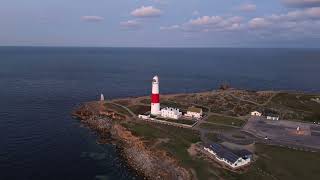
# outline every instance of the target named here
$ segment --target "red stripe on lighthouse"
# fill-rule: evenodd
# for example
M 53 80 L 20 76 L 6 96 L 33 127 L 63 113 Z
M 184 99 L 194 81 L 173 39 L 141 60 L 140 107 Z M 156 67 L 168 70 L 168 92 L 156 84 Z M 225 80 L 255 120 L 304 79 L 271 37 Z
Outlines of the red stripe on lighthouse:
M 151 97 L 151 103 L 159 103 L 160 102 L 160 98 L 159 94 L 152 94 Z

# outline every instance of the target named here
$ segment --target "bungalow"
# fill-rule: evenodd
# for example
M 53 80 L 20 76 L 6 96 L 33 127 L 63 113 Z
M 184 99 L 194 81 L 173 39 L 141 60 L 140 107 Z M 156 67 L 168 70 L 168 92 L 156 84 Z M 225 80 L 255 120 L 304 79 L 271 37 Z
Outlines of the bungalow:
M 225 164 L 232 168 L 238 168 L 246 165 L 250 163 L 252 159 L 252 153 L 246 150 L 234 151 L 234 152 L 223 146 L 217 143 L 214 143 L 209 146 L 204 148 L 207 151 L 214 156 L 216 160 Z
M 268 113 L 265 115 L 268 120 L 279 120 L 279 115 L 277 115 L 272 113 Z
M 200 108 L 193 107 L 189 107 L 186 114 L 184 115 L 187 117 L 195 118 L 200 119 L 202 117 L 203 113 L 202 109 Z

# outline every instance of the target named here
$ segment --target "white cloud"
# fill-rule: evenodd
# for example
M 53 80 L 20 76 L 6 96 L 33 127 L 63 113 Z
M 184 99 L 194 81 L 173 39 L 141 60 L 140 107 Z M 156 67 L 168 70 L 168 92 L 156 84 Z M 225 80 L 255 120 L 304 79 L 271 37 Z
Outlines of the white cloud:
M 194 10 L 192 14 L 193 16 L 197 16 L 201 13 L 197 10 L 196 10 L 195 11 Z
M 165 31 L 174 30 L 178 30 L 180 27 L 180 25 L 173 25 L 171 26 L 162 26 L 161 25 L 160 30 Z
M 283 3 L 288 6 L 293 7 L 316 7 L 320 6 L 320 0 L 282 0 Z
M 268 17 L 266 17 L 273 21 L 299 21 L 316 19 L 320 19 L 320 7 L 312 7 L 314 8 L 309 8 L 292 11 L 289 12 L 285 14 L 282 14 L 278 15 L 274 14 Z
M 126 21 L 120 22 L 120 26 L 121 26 L 126 29 L 136 29 L 141 27 L 141 23 L 137 20 L 130 20 Z
M 248 4 L 244 4 L 238 7 L 238 10 L 245 12 L 251 12 L 256 11 L 256 7 L 257 8 L 255 4 L 247 3 Z
M 164 27 L 159 28 L 162 30 L 180 30 L 190 32 L 201 32 L 222 31 L 230 31 L 239 30 L 243 28 L 244 26 L 242 22 L 244 18 L 237 16 L 228 17 L 216 16 L 203 16 L 198 18 L 189 20 L 189 21 L 180 25 L 176 25 Z
M 163 12 L 159 9 L 155 8 L 152 6 L 143 6 L 139 8 L 132 11 L 131 14 L 132 16 L 139 17 L 153 17 L 160 16 L 162 13 Z
M 206 25 L 215 24 L 220 22 L 224 19 L 222 17 L 218 16 L 204 16 L 200 17 L 196 19 L 191 19 L 189 22 L 190 25 Z
M 100 16 L 82 16 L 81 19 L 82 21 L 91 22 L 99 22 L 104 20 L 104 18 Z
M 271 22 L 269 22 L 264 18 L 254 18 L 248 22 L 249 27 L 254 29 L 267 27 L 270 23 Z

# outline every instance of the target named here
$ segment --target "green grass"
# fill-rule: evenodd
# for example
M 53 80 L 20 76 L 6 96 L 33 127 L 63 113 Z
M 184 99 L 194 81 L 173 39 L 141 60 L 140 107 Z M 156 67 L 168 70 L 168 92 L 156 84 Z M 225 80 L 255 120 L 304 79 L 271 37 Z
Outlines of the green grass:
M 218 131 L 222 131 L 226 130 L 226 131 L 230 130 L 234 130 L 235 128 L 227 126 L 214 124 L 206 123 L 201 123 L 199 127 L 207 130 L 211 130 L 214 131 L 214 130 Z
M 165 121 L 177 123 L 189 125 L 193 125 L 196 121 L 183 119 L 175 120 L 177 119 L 169 119 L 161 118 L 157 118 L 157 119 Z
M 239 139 L 245 139 L 246 137 L 240 134 L 232 134 L 232 137 Z
M 320 120 L 320 104 L 310 99 L 318 97 L 317 95 L 306 94 L 292 93 L 279 93 L 274 97 L 268 105 L 270 107 L 276 108 L 281 110 L 282 109 L 289 109 L 294 112 L 296 117 L 300 117 L 301 120 L 310 121 L 315 121 Z M 295 116 L 291 115 L 289 118 L 292 116 L 293 117 Z M 283 117 L 286 118 L 288 117 Z
M 216 179 L 217 177 L 214 172 L 214 169 L 210 169 L 210 166 L 208 162 L 202 159 L 194 158 L 190 156 L 187 150 L 191 145 L 192 143 L 196 143 L 200 141 L 200 137 L 198 133 L 190 129 L 185 129 L 162 125 L 155 125 L 135 123 L 128 123 L 123 125 L 133 132 L 132 133 L 141 137 L 146 140 L 155 142 L 159 138 L 167 138 L 171 139 L 166 143 L 162 143 L 156 147 L 166 151 L 176 158 L 183 167 L 190 168 L 194 169 L 196 173 L 199 180 L 206 180 L 212 178 Z M 219 171 L 221 170 L 215 169 Z
M 208 117 L 208 122 L 209 122 L 225 125 L 229 125 L 241 127 L 242 126 L 245 124 L 245 121 L 235 118 L 222 116 L 214 115 L 212 115 Z
M 319 179 L 320 175 L 320 168 L 319 164 L 320 160 L 320 153 L 315 153 L 299 151 L 290 149 L 272 146 L 257 144 L 256 147 L 256 152 L 259 157 L 258 159 L 250 169 L 248 172 L 242 175 L 239 175 L 239 179 L 251 180 L 260 179 L 267 180 L 273 178 L 261 172 L 265 172 L 271 175 L 278 179 L 285 180 L 306 179 L 310 180 L 314 180 Z
M 273 97 L 272 102 L 276 104 L 281 105 L 294 109 L 306 111 L 313 111 L 314 108 L 317 108 L 318 105 L 320 108 L 320 104 L 310 100 L 314 97 L 316 96 L 300 94 L 292 93 L 280 93 Z
M 150 106 L 144 105 L 135 105 L 127 107 L 131 110 L 131 111 L 137 115 L 146 113 L 146 112 L 150 111 Z
M 156 147 L 165 150 L 175 157 L 183 167 L 194 169 L 197 175 L 197 179 L 202 180 L 212 179 L 241 180 L 272 180 L 271 175 L 277 179 L 286 180 L 304 179 L 313 180 L 319 179 L 320 175 L 320 168 L 319 164 L 320 160 L 320 153 L 303 152 L 285 148 L 260 144 L 256 144 L 256 154 L 259 158 L 253 163 L 248 171 L 242 174 L 238 174 L 213 166 L 207 161 L 201 158 L 191 157 L 187 151 L 191 144 L 200 141 L 200 138 L 198 134 L 190 129 L 184 129 L 161 125 L 155 125 L 135 123 L 128 123 L 124 125 L 135 134 L 146 140 L 155 142 L 159 138 L 169 138 L 169 142 L 162 143 Z M 211 138 L 216 138 L 215 134 L 210 133 Z
M 216 133 L 208 133 L 205 135 L 208 140 L 215 142 L 220 142 L 222 141 L 218 138 Z
M 150 99 L 142 99 L 140 102 L 140 103 L 145 104 L 150 104 L 151 103 Z
M 118 113 L 129 116 L 130 118 L 131 116 L 131 114 L 125 109 L 121 107 L 114 104 L 109 103 L 105 103 L 104 105 L 107 111 L 108 110 L 112 110 L 117 112 Z
M 163 101 L 162 103 L 161 101 L 161 106 L 164 107 L 168 107 L 179 108 L 181 110 L 186 110 L 189 106 L 182 104 L 171 101 Z

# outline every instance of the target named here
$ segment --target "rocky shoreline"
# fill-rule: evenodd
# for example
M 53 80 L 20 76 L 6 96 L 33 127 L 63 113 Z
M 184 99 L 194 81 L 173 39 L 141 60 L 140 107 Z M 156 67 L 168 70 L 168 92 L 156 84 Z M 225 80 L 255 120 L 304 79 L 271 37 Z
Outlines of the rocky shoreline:
M 90 102 L 82 105 L 73 112 L 72 115 L 98 134 L 99 138 L 98 143 L 108 143 L 111 138 L 115 143 L 122 153 L 121 156 L 126 160 L 127 164 L 138 172 L 138 174 L 142 174 L 146 179 L 166 179 L 171 180 L 175 179 L 179 180 L 194 179 L 190 171 L 180 166 L 176 160 L 170 156 L 164 151 L 157 150 L 151 149 L 144 143 L 142 139 L 134 135 L 119 122 L 111 119 L 105 116 L 99 112 L 99 102 Z

